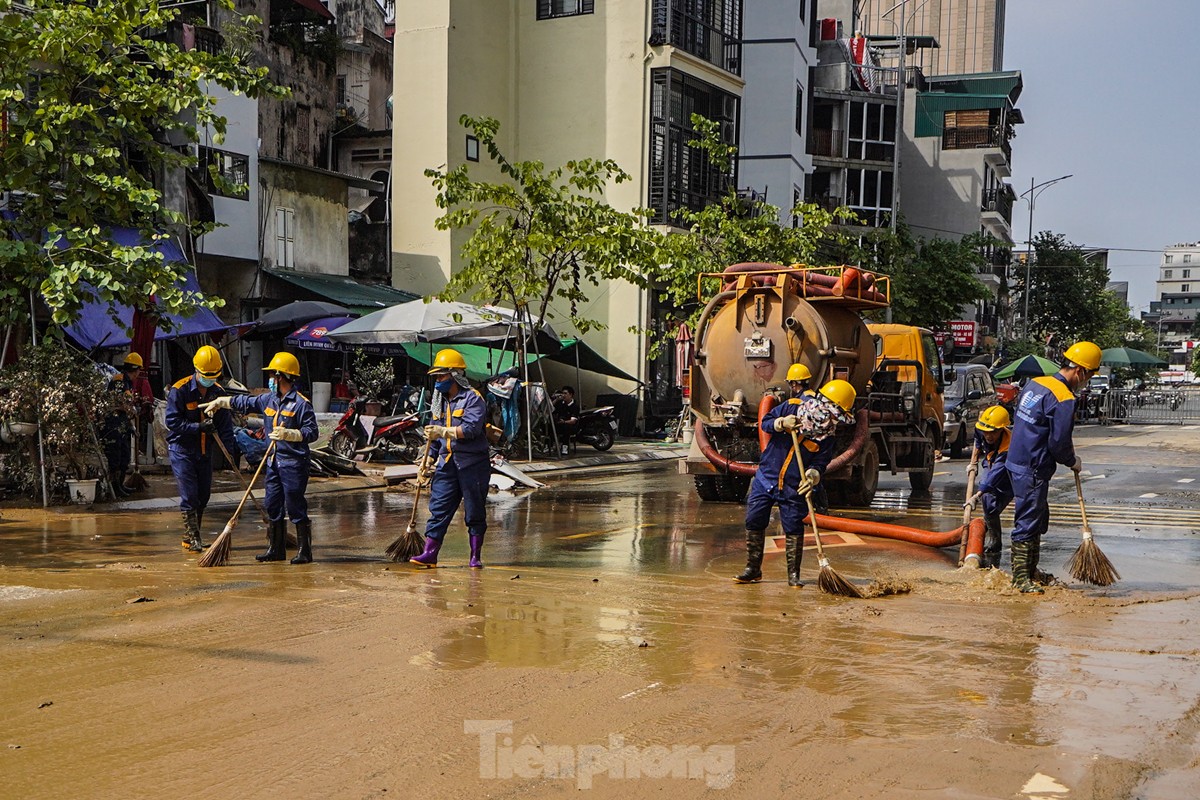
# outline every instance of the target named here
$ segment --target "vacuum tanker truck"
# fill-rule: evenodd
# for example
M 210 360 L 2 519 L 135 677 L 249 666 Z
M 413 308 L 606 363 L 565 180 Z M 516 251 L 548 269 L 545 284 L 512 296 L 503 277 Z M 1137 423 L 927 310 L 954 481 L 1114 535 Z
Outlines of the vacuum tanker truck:
M 696 326 L 694 358 L 690 368 L 690 406 L 695 425 L 691 450 L 679 469 L 694 476 L 696 489 L 702 500 L 742 502 L 768 437 L 758 426 L 764 414 L 789 395 L 785 372 L 792 363 L 804 363 L 813 375 L 814 389 L 832 378 L 848 380 L 858 392 L 853 425 L 841 428 L 824 481 L 832 506 L 869 506 L 876 492 L 879 469 L 907 473 L 915 491 L 930 487 L 936 454 L 941 450 L 943 369 L 931 331 L 908 326 L 879 325 L 874 333 L 861 315 L 890 305 L 890 279 L 851 267 L 813 267 L 747 263 L 730 266 L 721 273 L 700 277 L 719 281 L 719 290 L 708 301 Z

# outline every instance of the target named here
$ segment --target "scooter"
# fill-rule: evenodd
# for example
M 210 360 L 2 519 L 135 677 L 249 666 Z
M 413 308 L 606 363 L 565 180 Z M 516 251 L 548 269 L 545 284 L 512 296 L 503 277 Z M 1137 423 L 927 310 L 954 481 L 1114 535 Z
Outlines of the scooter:
M 351 461 L 360 454 L 368 461 L 375 459 L 408 463 L 415 463 L 424 444 L 423 430 L 419 423 L 420 416 L 415 413 L 373 417 L 362 414 L 366 398 L 357 398 L 348 404 L 347 410 L 338 423 L 331 437 L 330 446 L 334 453 Z
M 617 434 L 618 426 L 614 406 L 604 406 L 583 411 L 579 415 L 572 438 L 577 442 L 590 445 L 599 451 L 607 451 L 614 445 Z

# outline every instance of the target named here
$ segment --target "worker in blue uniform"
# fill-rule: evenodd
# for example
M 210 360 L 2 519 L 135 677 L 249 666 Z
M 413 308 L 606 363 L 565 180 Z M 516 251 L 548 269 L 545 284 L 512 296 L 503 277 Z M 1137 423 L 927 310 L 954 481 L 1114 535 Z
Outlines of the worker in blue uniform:
M 269 373 L 269 392 L 255 396 L 221 397 L 204 406 L 206 413 L 220 409 L 231 409 L 243 414 L 252 412 L 262 414 L 267 438 L 273 445 L 266 468 L 265 506 L 269 520 L 268 549 L 255 558 L 261 562 L 281 561 L 286 559 L 287 522 L 289 517 L 296 527 L 298 551 L 291 564 L 306 564 L 312 562 L 312 530 L 305 494 L 310 472 L 309 445 L 319 437 L 317 421 L 310 400 L 295 389 L 301 368 L 295 355 L 279 351 L 264 370 Z
M 466 364 L 461 354 L 452 348 L 437 352 L 429 373 L 433 378 L 436 392 L 433 411 L 434 424 L 427 426 L 425 432 L 429 444 L 428 459 L 417 479 L 430 481 L 429 519 L 425 529 L 425 551 L 409 560 L 423 567 L 436 567 L 439 552 L 450 523 L 459 506 L 463 505 L 470 547 L 469 568 L 483 568 L 481 553 L 487 526 L 485 503 L 489 487 L 491 468 L 486 433 L 487 405 L 482 395 L 470 385 L 465 373 Z
M 202 413 L 200 406 L 227 393 L 217 381 L 222 374 L 223 364 L 219 353 L 213 346 L 205 345 L 197 350 L 193 359 L 194 373 L 174 383 L 168 393 L 166 404 L 166 424 L 169 459 L 179 492 L 184 531 L 181 543 L 184 548 L 192 552 L 201 552 L 204 548 L 200 533 L 204 512 L 210 497 L 212 477 L 212 451 L 217 448 L 211 441 L 212 436 L 218 436 L 232 455 L 238 452 L 230 413 L 226 409 L 209 418 Z
M 968 502 L 973 511 L 977 500 L 981 496 L 984 510 L 985 534 L 983 557 L 981 565 L 984 569 L 998 567 L 1002 544 L 1002 534 L 1000 515 L 1013 499 L 1012 487 L 1005 465 L 1011 440 L 1011 420 L 1008 410 L 997 404 L 985 410 L 976 421 L 974 447 L 979 458 L 974 458 L 970 470 L 984 469 L 985 473 L 976 485 L 977 493 Z
M 134 456 L 131 445 L 133 426 L 137 424 L 136 389 L 144 364 L 142 357 L 137 352 L 130 352 L 124 357 L 119 373 L 110 380 L 107 389 L 112 394 L 114 410 L 102 422 L 100 436 L 108 469 L 109 483 L 116 497 L 124 497 L 132 492 L 124 486 L 125 473 Z
M 1013 584 L 1021 593 L 1043 593 L 1043 586 L 1053 581 L 1053 576 L 1038 570 L 1041 537 L 1047 530 L 1049 521 L 1048 490 L 1050 478 L 1060 463 L 1079 473 L 1083 464 L 1075 452 L 1072 439 L 1075 410 L 1075 394 L 1098 369 L 1102 358 L 1100 348 L 1092 342 L 1083 341 L 1072 345 L 1064 354 L 1065 364 L 1056 375 L 1035 378 L 1023 389 L 1017 400 L 1014 424 L 1006 465 L 1014 496 L 1015 521 L 1011 539 Z
M 804 530 L 803 521 L 807 512 L 805 496 L 818 485 L 833 454 L 834 434 L 838 425 L 853 422 L 851 411 L 856 398 L 854 387 L 843 379 L 827 382 L 816 394 L 805 391 L 808 369 L 803 364 L 793 364 L 788 374 L 791 397 L 765 414 L 759 427 L 771 437 L 762 455 L 747 498 L 745 520 L 747 551 L 747 563 L 744 571 L 732 579 L 740 584 L 761 582 L 766 529 L 769 523 L 772 507 L 777 506 L 785 537 L 788 585 L 794 588 L 801 588 L 800 573 Z M 793 448 L 792 432 L 796 433 L 803 452 L 804 469 L 803 474 Z

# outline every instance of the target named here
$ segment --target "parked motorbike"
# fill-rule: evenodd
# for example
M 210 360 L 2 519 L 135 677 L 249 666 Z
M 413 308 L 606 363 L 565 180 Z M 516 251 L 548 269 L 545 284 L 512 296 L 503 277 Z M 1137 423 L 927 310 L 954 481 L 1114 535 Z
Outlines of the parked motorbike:
M 570 439 L 576 442 L 590 445 L 599 451 L 607 451 L 614 445 L 617 434 L 618 426 L 614 406 L 604 406 L 580 412 L 578 421 L 570 435 Z
M 424 433 L 416 413 L 371 417 L 362 414 L 366 398 L 357 398 L 351 402 L 332 434 L 330 446 L 334 453 L 346 459 L 354 459 L 356 455 L 363 455 L 367 461 L 378 460 L 414 463 L 419 456 L 424 443 Z

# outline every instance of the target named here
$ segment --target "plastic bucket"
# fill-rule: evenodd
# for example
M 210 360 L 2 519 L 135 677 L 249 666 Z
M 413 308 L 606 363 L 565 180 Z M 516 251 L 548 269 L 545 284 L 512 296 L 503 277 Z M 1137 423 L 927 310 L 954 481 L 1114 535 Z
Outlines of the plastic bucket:
M 69 490 L 70 498 L 72 503 L 82 505 L 90 505 L 94 503 L 95 499 L 98 479 L 75 480 L 69 479 L 66 482 Z
M 312 402 L 315 413 L 328 413 L 332 387 L 330 382 L 314 381 L 312 385 Z

